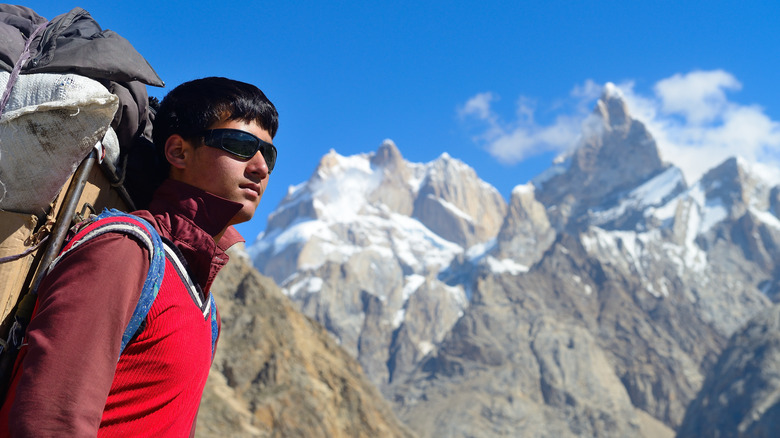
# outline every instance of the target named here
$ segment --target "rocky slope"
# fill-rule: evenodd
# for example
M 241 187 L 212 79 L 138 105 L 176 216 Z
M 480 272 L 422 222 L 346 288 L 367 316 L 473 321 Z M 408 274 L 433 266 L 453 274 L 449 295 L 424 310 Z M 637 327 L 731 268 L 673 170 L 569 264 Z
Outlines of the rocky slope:
M 233 253 L 229 264 L 218 277 L 212 289 L 215 294 L 222 317 L 222 329 L 218 349 L 199 412 L 197 437 L 227 436 L 268 437 L 410 437 L 414 436 L 394 415 L 389 405 L 365 376 L 356 360 L 339 347 L 320 325 L 300 314 L 272 281 L 262 276 L 240 254 Z
M 677 436 L 681 438 L 711 436 L 716 437 L 775 437 L 780 429 L 780 306 L 775 305 L 755 317 L 742 329 L 734 335 L 715 366 L 708 375 L 700 393 L 690 406 Z

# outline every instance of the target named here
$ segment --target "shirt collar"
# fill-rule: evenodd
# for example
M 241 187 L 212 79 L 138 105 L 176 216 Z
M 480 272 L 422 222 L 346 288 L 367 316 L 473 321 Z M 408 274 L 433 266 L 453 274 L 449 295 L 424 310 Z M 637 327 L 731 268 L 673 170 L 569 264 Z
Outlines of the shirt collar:
M 180 216 L 192 222 L 208 234 L 213 237 L 226 229 L 218 245 L 223 251 L 234 244 L 244 240 L 234 227 L 228 225 L 230 221 L 242 208 L 242 204 L 228 200 L 185 183 L 167 178 L 158 189 L 149 207 L 151 214 L 170 213 Z

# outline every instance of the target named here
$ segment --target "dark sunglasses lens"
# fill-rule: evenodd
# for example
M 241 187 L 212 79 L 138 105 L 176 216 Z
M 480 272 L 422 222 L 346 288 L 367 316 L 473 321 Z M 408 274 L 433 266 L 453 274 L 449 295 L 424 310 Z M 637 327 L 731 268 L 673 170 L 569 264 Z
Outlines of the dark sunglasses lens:
M 277 152 L 275 146 L 262 140 L 248 133 L 238 130 L 224 130 L 216 129 L 207 132 L 204 136 L 205 142 L 208 146 L 219 148 L 245 159 L 252 158 L 259 149 L 268 167 L 270 173 L 273 169 L 275 164 Z
M 257 150 L 257 139 L 248 135 L 235 134 L 231 135 L 223 135 L 221 141 L 222 148 L 230 152 L 243 158 L 251 158 Z
M 275 146 L 266 143 L 262 144 L 261 142 L 261 152 L 268 168 L 269 173 L 274 169 L 277 153 Z

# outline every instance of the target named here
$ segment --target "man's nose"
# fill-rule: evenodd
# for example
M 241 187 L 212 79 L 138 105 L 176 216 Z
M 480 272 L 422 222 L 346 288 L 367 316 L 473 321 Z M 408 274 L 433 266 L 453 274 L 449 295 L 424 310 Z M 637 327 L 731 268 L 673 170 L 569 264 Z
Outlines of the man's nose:
M 260 176 L 260 179 L 263 179 L 270 174 L 266 161 L 259 150 L 252 158 L 250 158 L 247 164 L 249 172 L 256 175 Z

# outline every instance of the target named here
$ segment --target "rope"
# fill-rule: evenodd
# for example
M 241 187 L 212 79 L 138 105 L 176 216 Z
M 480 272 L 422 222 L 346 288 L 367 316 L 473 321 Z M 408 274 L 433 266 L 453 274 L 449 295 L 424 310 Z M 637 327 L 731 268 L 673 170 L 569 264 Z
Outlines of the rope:
M 9 77 L 7 85 L 0 102 L 0 115 L 1 117 L 9 99 L 12 90 L 17 80 L 21 70 L 27 62 L 31 55 L 30 47 L 35 37 L 51 23 L 46 21 L 35 28 L 26 42 L 24 48 Z
M 11 262 L 22 258 L 35 251 L 47 240 L 49 236 L 47 235 L 40 241 L 32 246 L 21 253 L 0 258 L 0 264 Z

